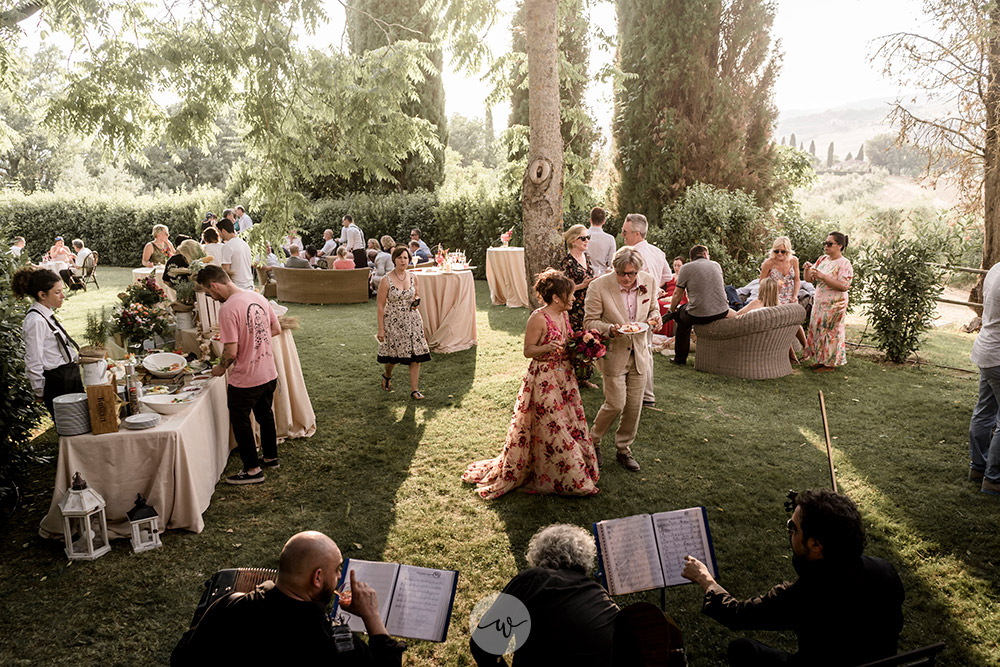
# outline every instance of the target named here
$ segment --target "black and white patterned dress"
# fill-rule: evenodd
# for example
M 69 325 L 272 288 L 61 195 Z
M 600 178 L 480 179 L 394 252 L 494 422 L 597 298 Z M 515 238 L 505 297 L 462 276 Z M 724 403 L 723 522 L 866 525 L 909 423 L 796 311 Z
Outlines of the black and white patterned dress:
M 403 291 L 399 289 L 388 274 L 384 278 L 387 282 L 388 287 L 383 319 L 384 341 L 379 344 L 377 356 L 378 363 L 401 364 L 422 363 L 430 360 L 429 349 L 423 330 L 423 323 L 420 313 L 410 307 L 416 293 L 413 284 L 414 276 L 408 272 L 409 287 Z

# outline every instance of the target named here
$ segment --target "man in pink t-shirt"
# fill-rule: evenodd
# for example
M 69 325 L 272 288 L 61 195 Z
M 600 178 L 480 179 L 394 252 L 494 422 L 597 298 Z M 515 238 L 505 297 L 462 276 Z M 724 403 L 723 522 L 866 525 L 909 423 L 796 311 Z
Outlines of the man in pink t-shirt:
M 231 424 L 243 464 L 244 471 L 226 478 L 226 483 L 239 485 L 264 482 L 263 467 L 278 468 L 276 433 L 272 407 L 273 395 L 277 382 L 277 374 L 271 342 L 271 338 L 280 334 L 280 325 L 267 300 L 253 290 L 244 290 L 235 285 L 221 266 L 207 265 L 198 272 L 197 279 L 213 299 L 222 303 L 219 314 L 221 338 L 224 347 L 221 361 L 211 372 L 218 377 L 229 371 L 227 400 Z M 251 411 L 259 425 L 263 459 L 258 459 L 255 440 L 250 419 Z

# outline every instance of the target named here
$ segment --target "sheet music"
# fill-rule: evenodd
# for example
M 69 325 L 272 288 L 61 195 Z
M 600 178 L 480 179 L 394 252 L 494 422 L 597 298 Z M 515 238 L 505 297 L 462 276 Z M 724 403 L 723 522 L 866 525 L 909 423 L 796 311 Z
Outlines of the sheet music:
M 702 561 L 712 570 L 713 577 L 718 575 L 714 571 L 703 514 L 700 507 L 654 514 L 652 518 L 657 540 L 665 585 L 670 586 L 691 583 L 680 575 L 684 566 L 685 556 L 690 555 Z
M 396 563 L 386 563 L 352 559 L 348 559 L 344 565 L 344 578 L 345 590 L 350 588 L 350 570 L 354 570 L 356 581 L 363 582 L 372 587 L 376 592 L 379 605 L 379 614 L 385 624 L 398 570 L 400 566 Z M 359 617 L 345 611 L 341 611 L 353 632 L 366 632 L 363 620 Z
M 456 572 L 414 566 L 402 565 L 400 567 L 386 625 L 390 635 L 435 641 L 442 641 L 447 626 Z
M 664 581 L 655 542 L 652 522 L 649 515 L 637 515 L 625 518 L 602 521 L 598 523 L 598 533 L 601 538 L 602 556 L 610 594 L 617 595 L 663 587 Z

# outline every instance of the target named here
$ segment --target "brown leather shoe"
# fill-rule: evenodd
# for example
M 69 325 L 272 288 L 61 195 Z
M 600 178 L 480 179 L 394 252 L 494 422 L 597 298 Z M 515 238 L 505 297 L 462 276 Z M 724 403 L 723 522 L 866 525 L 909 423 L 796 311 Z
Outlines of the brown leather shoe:
M 617 453 L 617 460 L 627 471 L 634 472 L 639 472 L 640 467 L 636 460 L 629 454 Z
M 974 469 L 970 468 L 968 477 L 969 481 L 974 482 L 981 482 L 985 477 L 984 471 L 978 471 Z
M 599 444 L 594 444 L 595 454 L 595 458 L 596 462 L 599 467 L 603 465 L 603 458 L 601 448 Z

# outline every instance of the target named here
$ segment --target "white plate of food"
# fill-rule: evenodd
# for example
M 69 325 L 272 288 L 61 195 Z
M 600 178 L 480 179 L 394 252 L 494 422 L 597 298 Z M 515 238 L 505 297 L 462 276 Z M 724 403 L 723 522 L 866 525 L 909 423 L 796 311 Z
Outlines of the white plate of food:
M 172 353 L 157 353 L 148 355 L 144 360 L 142 364 L 144 368 L 156 377 L 164 378 L 176 376 L 184 370 L 187 365 L 187 359 L 181 355 Z
M 619 329 L 619 332 L 625 335 L 637 335 L 645 332 L 649 329 L 649 325 L 644 322 L 633 322 L 622 325 Z
M 172 393 L 174 388 L 172 386 L 159 384 L 143 385 L 143 395 L 163 395 Z

